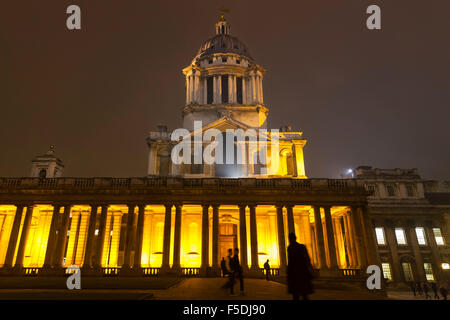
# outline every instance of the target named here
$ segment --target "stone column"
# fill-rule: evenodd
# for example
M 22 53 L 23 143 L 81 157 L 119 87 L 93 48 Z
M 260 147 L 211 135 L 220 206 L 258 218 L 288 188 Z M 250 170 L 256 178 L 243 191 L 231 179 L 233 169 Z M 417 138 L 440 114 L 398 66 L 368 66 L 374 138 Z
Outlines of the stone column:
M 315 229 L 316 233 L 317 251 L 317 259 L 319 263 L 320 267 L 320 269 L 328 269 L 328 267 L 326 261 L 326 256 L 324 242 L 324 238 L 322 225 L 322 221 L 320 212 L 320 208 L 319 206 L 315 206 L 313 207 L 314 211 Z
M 64 256 L 66 244 L 68 228 L 69 228 L 71 205 L 64 205 L 64 211 L 61 222 L 58 232 L 58 242 L 56 248 L 55 255 L 54 253 L 53 266 L 56 268 L 62 268 L 62 264 Z
M 206 275 L 207 270 L 209 267 L 209 204 L 203 204 L 202 207 L 202 241 L 201 262 L 201 272 Z
M 394 227 L 395 227 L 393 223 L 387 220 L 385 229 L 386 233 L 386 238 L 389 249 L 391 254 L 392 268 L 393 277 L 393 281 L 397 282 L 401 281 L 401 273 L 400 264 L 397 247 L 397 243 L 395 239 Z
M 262 79 L 262 75 L 260 75 L 259 78 L 259 99 L 261 104 L 263 104 L 263 94 Z
M 289 233 L 295 233 L 295 227 L 293 211 L 293 205 L 286 205 L 287 214 L 288 230 Z
M 212 205 L 213 209 L 213 213 L 212 234 L 212 266 L 215 271 L 218 271 L 219 267 L 219 259 L 218 255 L 219 245 L 218 241 L 219 235 L 219 206 L 218 204 L 214 204 Z
M 407 230 L 408 232 L 410 244 L 411 247 L 414 255 L 416 267 L 416 271 L 417 277 L 416 281 L 424 282 L 426 279 L 425 275 L 423 259 L 420 250 L 413 222 L 411 221 L 412 222 L 408 222 Z
M 361 270 L 365 270 L 365 269 L 367 265 L 367 261 L 366 254 L 363 242 L 363 238 L 361 230 L 362 230 L 362 225 L 359 216 L 357 207 L 351 207 L 351 211 L 350 218 L 351 229 L 353 230 L 355 239 L 356 241 L 356 251 L 358 259 L 358 265 Z
M 202 81 L 203 83 L 203 97 L 202 102 L 203 104 L 207 104 L 207 94 L 208 90 L 207 81 L 207 77 L 205 76 Z
M 14 218 L 13 225 L 11 231 L 7 250 L 4 262 L 3 268 L 6 269 L 10 269 L 12 266 L 15 251 L 17 244 L 19 234 L 22 215 L 24 207 L 23 205 L 17 205 L 16 208 L 16 212 Z
M 259 271 L 258 254 L 257 232 L 256 211 L 256 205 L 249 205 L 250 211 L 250 229 L 251 251 L 251 269 L 254 271 Z
M 352 268 L 356 268 L 357 266 L 356 250 L 355 245 L 355 240 L 350 226 L 349 215 L 347 212 L 343 217 L 345 232 L 346 244 L 349 257 L 349 261 L 351 269 Z
M 186 75 L 186 83 L 185 81 L 186 89 L 186 104 L 188 105 L 190 102 L 190 92 L 189 79 L 189 75 Z
M 194 75 L 193 74 L 194 80 L 193 97 L 193 102 L 197 104 L 198 104 L 199 100 L 199 92 L 200 94 L 199 85 L 199 75 L 197 71 L 196 71 Z
M 129 204 L 128 206 L 127 223 L 125 238 L 124 258 L 124 262 L 122 266 L 122 270 L 130 269 L 130 267 L 131 261 L 130 261 L 134 235 L 133 229 L 134 225 L 134 210 L 136 206 L 135 204 Z
M 233 75 L 229 75 L 228 78 L 228 89 L 229 87 L 228 94 L 228 101 L 231 105 L 234 101 L 233 94 Z
M 28 238 L 29 232 L 29 228 L 31 223 L 32 215 L 34 207 L 33 205 L 28 205 L 26 211 L 26 213 L 23 225 L 18 249 L 15 263 L 14 268 L 17 269 L 21 269 L 23 266 L 23 262 L 25 250 L 25 248 Z
M 95 238 L 95 234 L 97 215 L 98 205 L 91 205 L 91 209 L 89 221 L 89 225 L 86 243 L 85 255 L 84 258 L 83 267 L 88 268 L 92 267 L 92 250 Z
M 101 267 L 104 243 L 106 228 L 107 215 L 108 211 L 108 206 L 106 205 L 102 205 L 101 208 L 101 214 L 100 219 L 99 232 L 96 245 L 96 255 L 94 261 L 94 268 L 96 269 L 100 269 Z
M 286 251 L 285 236 L 284 232 L 283 213 L 283 207 L 282 205 L 278 205 L 276 206 L 277 214 L 277 220 L 278 242 L 279 247 L 280 267 L 280 274 L 285 274 L 286 268 Z
M 60 213 L 59 215 L 61 206 L 59 205 L 54 205 L 53 207 L 53 211 L 50 229 L 48 238 L 45 258 L 44 262 L 43 269 L 50 269 L 52 264 L 52 261 L 56 245 L 57 237 L 58 236 L 57 231 L 59 221 Z
M 180 204 L 175 204 L 176 211 L 175 218 L 174 242 L 173 261 L 172 270 L 177 271 L 181 268 L 180 264 L 180 260 L 181 238 L 181 232 L 182 210 L 182 205 Z
M 329 254 L 330 262 L 330 269 L 333 270 L 337 270 L 338 268 L 336 249 L 336 245 L 335 245 L 333 228 L 332 224 L 331 211 L 331 207 L 329 206 L 324 206 L 325 218 L 326 229 L 327 235 L 327 241 Z
M 242 77 L 242 102 L 243 104 L 247 104 L 247 94 L 246 81 L 243 75 Z
M 139 205 L 139 209 L 137 225 L 135 241 L 136 244 L 135 251 L 133 267 L 133 270 L 139 272 L 141 271 L 141 264 L 142 250 L 143 236 L 143 232 L 145 213 L 145 209 L 146 205 Z
M 360 217 L 363 229 L 364 238 L 366 246 L 365 246 L 368 264 L 371 265 L 377 265 L 381 267 L 381 264 L 375 239 L 374 230 L 373 224 L 368 215 L 367 207 L 365 206 L 360 207 L 361 211 Z
M 252 87 L 252 104 L 256 104 L 257 103 L 257 99 L 256 82 L 256 77 L 254 73 L 253 73 L 251 77 Z
M 246 205 L 244 204 L 240 204 L 239 207 L 239 221 L 240 243 L 240 255 L 241 265 L 244 270 L 248 270 L 248 263 L 247 238 L 246 217 Z
M 170 257 L 171 225 L 171 216 L 172 204 L 166 204 L 165 207 L 165 214 L 164 231 L 163 248 L 163 252 L 162 265 L 161 267 L 162 271 L 167 271 L 170 267 Z

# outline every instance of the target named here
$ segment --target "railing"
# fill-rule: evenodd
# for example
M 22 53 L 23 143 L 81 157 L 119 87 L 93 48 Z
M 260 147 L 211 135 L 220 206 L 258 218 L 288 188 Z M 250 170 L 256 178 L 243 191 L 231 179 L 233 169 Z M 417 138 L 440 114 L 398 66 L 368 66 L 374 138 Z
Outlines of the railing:
M 40 268 L 38 267 L 25 267 L 27 268 L 23 268 L 24 275 L 27 276 L 37 276 L 38 272 L 39 274 Z
M 280 274 L 280 269 L 278 268 L 270 268 L 269 273 L 270 276 L 279 276 Z M 261 272 L 265 275 L 266 275 L 266 271 L 265 268 L 260 268 Z
M 238 178 L 234 179 L 228 178 L 187 178 L 165 177 L 149 177 L 147 178 L 53 178 L 49 179 L 43 178 L 0 178 L 0 189 L 67 189 L 74 190 L 78 189 L 82 190 L 95 189 L 137 189 L 160 188 L 181 188 L 183 189 L 196 188 L 220 189 L 224 187 L 232 189 L 234 188 L 239 189 L 243 188 L 248 189 L 268 189 L 275 188 L 279 189 L 308 190 L 318 190 L 338 192 L 342 191 L 347 193 L 351 188 L 365 194 L 367 192 L 362 184 L 353 179 L 301 179 L 279 178 L 268 179 L 246 178 Z
M 194 276 L 199 275 L 200 271 L 200 268 L 194 268 L 190 267 L 192 268 L 181 268 L 181 274 L 184 276 Z
M 103 276 L 107 277 L 111 277 L 118 276 L 119 274 L 120 268 L 116 267 L 103 267 L 102 270 Z
M 356 277 L 360 275 L 360 269 L 340 269 L 341 274 L 346 277 Z
M 146 276 L 155 276 L 159 275 L 161 268 L 153 267 L 144 267 L 146 268 L 142 268 L 143 275 Z

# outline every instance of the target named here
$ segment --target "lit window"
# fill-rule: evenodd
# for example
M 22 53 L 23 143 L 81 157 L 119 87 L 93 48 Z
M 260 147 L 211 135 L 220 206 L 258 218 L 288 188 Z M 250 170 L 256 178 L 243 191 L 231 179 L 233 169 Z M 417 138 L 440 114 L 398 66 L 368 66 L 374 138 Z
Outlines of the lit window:
M 392 280 L 390 265 L 389 263 L 382 263 L 383 277 L 388 280 Z
M 99 233 L 99 229 L 96 229 L 95 232 L 96 237 Z
M 414 197 L 415 195 L 415 189 L 414 185 L 410 184 L 408 184 L 406 185 L 407 195 L 409 197 Z
M 398 245 L 405 245 L 407 244 L 405 235 L 404 230 L 403 228 L 395 228 L 395 233 Z
M 425 276 L 426 276 L 427 281 L 435 281 L 432 269 L 431 263 L 424 263 Z
M 387 184 L 386 189 L 388 196 L 392 197 L 395 196 L 395 189 L 393 185 L 388 185 Z
M 449 270 L 450 268 L 450 264 L 448 263 L 442 263 L 442 269 L 447 270 Z
M 433 228 L 433 231 L 435 239 L 437 245 L 444 245 L 444 240 L 442 235 L 441 230 L 440 228 Z
M 426 245 L 425 233 L 424 228 L 420 227 L 416 227 L 415 229 L 417 238 L 419 245 Z
M 402 263 L 402 267 L 405 280 L 406 281 L 412 281 L 414 280 L 413 277 L 411 265 L 410 263 Z
M 377 243 L 380 245 L 385 245 L 385 240 L 384 231 L 382 227 L 379 227 L 375 228 L 376 237 L 377 239 Z

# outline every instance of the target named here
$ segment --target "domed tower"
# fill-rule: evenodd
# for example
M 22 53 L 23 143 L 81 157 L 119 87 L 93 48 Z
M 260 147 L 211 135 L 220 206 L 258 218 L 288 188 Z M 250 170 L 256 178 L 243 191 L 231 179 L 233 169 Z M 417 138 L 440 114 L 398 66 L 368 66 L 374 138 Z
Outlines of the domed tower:
M 183 109 L 183 127 L 189 130 L 193 130 L 193 121 L 202 121 L 203 126 L 222 118 L 227 117 L 238 121 L 251 128 L 266 128 L 266 122 L 268 111 L 263 102 L 263 88 L 262 83 L 265 70 L 255 62 L 244 43 L 230 34 L 230 26 L 223 14 L 215 26 L 215 35 L 202 44 L 197 54 L 189 66 L 182 70 L 186 78 L 186 105 Z

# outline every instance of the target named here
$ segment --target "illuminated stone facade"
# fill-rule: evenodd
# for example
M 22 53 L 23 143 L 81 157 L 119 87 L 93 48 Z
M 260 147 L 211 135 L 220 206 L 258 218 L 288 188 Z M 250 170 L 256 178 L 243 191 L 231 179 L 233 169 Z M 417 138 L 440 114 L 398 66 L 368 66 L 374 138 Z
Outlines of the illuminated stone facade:
M 434 281 L 444 283 L 450 280 L 450 248 L 448 244 L 450 215 L 450 182 L 427 181 L 420 177 L 417 169 L 377 169 L 365 166 L 361 166 L 353 171 L 354 178 L 363 183 L 370 194 L 368 198 L 368 210 L 372 225 L 376 233 L 377 246 L 384 273 L 389 283 L 396 285 L 400 283 Z

